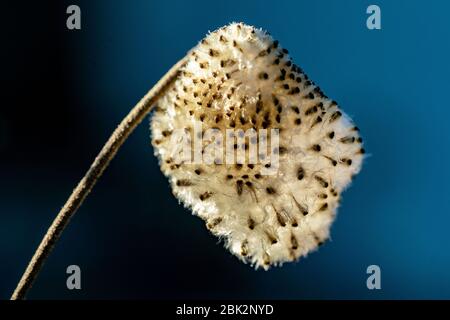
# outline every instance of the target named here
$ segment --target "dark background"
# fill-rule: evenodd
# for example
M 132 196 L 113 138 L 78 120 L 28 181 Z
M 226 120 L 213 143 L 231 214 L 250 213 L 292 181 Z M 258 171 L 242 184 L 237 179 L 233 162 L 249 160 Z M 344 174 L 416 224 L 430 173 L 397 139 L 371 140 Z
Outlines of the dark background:
M 128 111 L 165 72 L 208 32 L 234 20 L 265 28 L 289 50 L 295 62 L 352 116 L 361 130 L 369 155 L 360 174 L 345 194 L 338 218 L 332 229 L 332 241 L 302 261 L 266 271 L 255 271 L 229 254 L 206 229 L 202 221 L 178 204 L 159 168 L 149 141 L 148 119 L 141 125 L 129 139 L 64 233 L 28 296 L 33 299 L 150 298 L 283 298 L 287 299 L 332 298 L 450 298 L 450 264 L 449 239 L 450 212 L 448 179 L 450 175 L 449 92 L 450 25 L 447 18 L 450 5 L 443 1 L 376 1 L 382 11 L 382 31 L 369 31 L 365 26 L 369 1 L 178 1 L 54 1 L 24 4 L 9 2 L 1 5 L 0 208 L 0 299 L 8 298 L 45 231 L 114 128 Z M 372 292 L 366 288 L 366 267 L 372 264 L 380 265 L 382 273 L 382 290 Z M 66 290 L 66 266 L 78 264 L 82 271 L 82 291 Z M 79 4 L 82 14 L 82 30 L 71 31 L 66 28 L 66 9 L 69 4 Z

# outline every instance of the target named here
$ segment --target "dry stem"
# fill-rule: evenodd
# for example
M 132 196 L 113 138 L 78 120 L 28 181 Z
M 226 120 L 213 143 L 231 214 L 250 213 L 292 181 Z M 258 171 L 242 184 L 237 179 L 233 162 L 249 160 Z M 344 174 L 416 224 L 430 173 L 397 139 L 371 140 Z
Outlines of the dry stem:
M 15 300 L 24 299 L 28 291 L 31 287 L 38 274 L 64 229 L 68 224 L 71 218 L 81 205 L 121 146 L 136 127 L 151 110 L 155 102 L 159 99 L 175 80 L 179 73 L 180 68 L 186 61 L 186 57 L 172 67 L 158 82 L 136 105 L 122 121 L 112 134 L 97 156 L 87 172 L 72 193 L 69 198 L 52 223 L 34 254 L 14 292 L 11 297 L 11 300 Z

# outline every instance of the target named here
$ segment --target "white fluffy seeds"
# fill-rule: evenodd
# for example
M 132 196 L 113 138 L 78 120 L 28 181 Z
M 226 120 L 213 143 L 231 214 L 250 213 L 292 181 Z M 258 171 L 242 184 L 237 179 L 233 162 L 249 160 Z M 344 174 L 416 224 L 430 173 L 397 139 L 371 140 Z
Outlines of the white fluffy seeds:
M 357 129 L 334 101 L 327 98 L 289 58 L 287 50 L 283 49 L 264 31 L 242 24 L 234 23 L 209 34 L 191 53 L 189 61 L 172 89 L 161 99 L 151 120 L 152 142 L 163 172 L 169 178 L 175 196 L 205 221 L 209 230 L 225 240 L 226 247 L 241 260 L 266 269 L 270 266 L 296 260 L 314 249 L 328 238 L 330 227 L 333 222 L 341 193 L 361 167 L 364 150 Z M 269 157 L 261 157 L 256 164 L 249 161 L 249 148 L 254 144 L 260 146 L 261 138 L 245 139 L 238 144 L 226 129 L 262 132 L 261 129 L 279 129 L 279 146 L 276 145 L 275 134 L 268 134 Z M 212 145 L 225 145 L 225 139 L 232 139 L 232 151 L 244 150 L 246 163 L 230 163 L 225 160 L 226 150 L 223 158 L 210 150 Z M 180 158 L 180 146 L 192 146 L 192 152 Z M 263 173 L 264 169 L 275 165 L 274 159 L 276 163 L 274 174 Z M 180 131 L 190 138 L 180 142 Z M 211 129 L 220 135 L 206 137 Z M 196 151 L 202 161 L 193 158 Z

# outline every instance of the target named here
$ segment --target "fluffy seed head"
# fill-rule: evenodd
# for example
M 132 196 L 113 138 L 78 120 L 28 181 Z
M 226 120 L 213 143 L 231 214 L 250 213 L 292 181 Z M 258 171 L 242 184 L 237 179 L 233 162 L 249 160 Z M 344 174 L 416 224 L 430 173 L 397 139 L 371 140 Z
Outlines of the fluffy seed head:
M 210 231 L 223 239 L 227 248 L 243 261 L 264 269 L 289 261 L 293 261 L 313 250 L 329 238 L 329 230 L 335 216 L 341 193 L 360 169 L 364 152 L 357 128 L 335 102 L 327 97 L 290 58 L 287 51 L 265 31 L 240 23 L 233 23 L 210 34 L 190 52 L 189 60 L 172 89 L 161 99 L 151 120 L 152 142 L 163 172 L 169 179 L 175 196 L 203 220 Z M 245 161 L 235 162 L 226 161 L 230 153 L 242 152 Z M 262 132 L 262 128 L 267 130 L 267 136 L 244 135 L 239 132 Z M 257 161 L 250 161 L 251 146 L 257 146 Z M 192 147 L 186 156 L 186 152 L 180 157 L 182 146 Z M 211 146 L 222 146 L 224 151 L 218 152 Z

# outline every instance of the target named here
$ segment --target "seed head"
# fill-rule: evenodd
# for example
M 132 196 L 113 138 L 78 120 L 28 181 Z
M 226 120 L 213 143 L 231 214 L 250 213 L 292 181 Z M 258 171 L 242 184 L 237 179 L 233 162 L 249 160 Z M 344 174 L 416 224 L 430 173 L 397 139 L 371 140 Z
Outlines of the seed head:
M 364 151 L 358 130 L 346 114 L 313 83 L 299 67 L 292 62 L 286 50 L 265 31 L 240 23 L 233 23 L 207 35 L 190 53 L 189 60 L 172 89 L 161 99 L 151 120 L 152 142 L 163 173 L 169 178 L 174 195 L 204 221 L 211 232 L 224 239 L 225 246 L 243 261 L 264 269 L 305 256 L 329 238 L 329 230 L 335 216 L 341 193 L 361 167 Z M 240 152 L 244 161 L 228 161 L 235 155 Z M 256 159 L 251 153 L 256 150 Z

